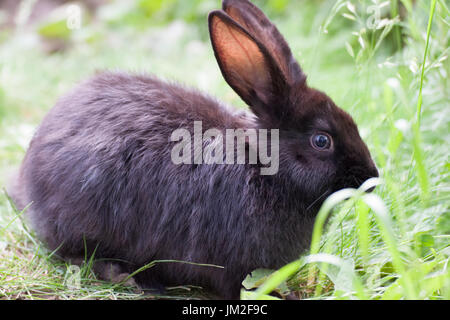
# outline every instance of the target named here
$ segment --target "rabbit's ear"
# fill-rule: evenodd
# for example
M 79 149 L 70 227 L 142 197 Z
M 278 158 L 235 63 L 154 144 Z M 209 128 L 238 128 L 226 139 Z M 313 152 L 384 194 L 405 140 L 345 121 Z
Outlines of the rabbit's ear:
M 277 64 L 265 47 L 242 27 L 223 11 L 212 11 L 209 16 L 209 27 L 210 35 L 215 55 L 225 80 L 252 109 L 256 115 L 262 118 L 274 118 L 274 113 L 279 112 L 270 106 L 276 98 L 282 95 L 287 86 L 287 82 Z
M 248 0 L 223 0 L 223 10 L 234 20 L 239 23 L 242 27 L 265 47 L 276 62 L 290 86 L 306 81 L 306 77 L 293 56 L 289 46 L 274 24 L 267 18 L 263 12 Z

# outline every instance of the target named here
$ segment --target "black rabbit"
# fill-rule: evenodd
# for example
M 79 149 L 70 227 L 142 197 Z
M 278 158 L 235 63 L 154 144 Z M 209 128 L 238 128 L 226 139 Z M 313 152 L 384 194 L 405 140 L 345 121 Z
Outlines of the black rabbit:
M 174 260 L 223 266 L 223 268 L 173 262 L 160 263 L 136 275 L 135 280 L 144 288 L 161 288 L 172 285 L 200 285 L 224 298 L 239 298 L 242 279 L 255 268 L 278 268 L 295 259 L 309 246 L 315 216 L 326 196 L 342 188 L 360 186 L 367 178 L 379 176 L 377 170 L 352 118 L 323 93 L 307 86 L 306 77 L 295 60 L 286 42 L 276 28 L 260 10 L 247 0 L 224 0 L 222 9 L 209 14 L 209 29 L 214 52 L 223 75 L 227 82 L 250 107 L 253 115 L 238 113 L 203 93 L 165 82 L 151 76 L 107 72 L 95 76 L 60 99 L 44 119 L 32 140 L 24 160 L 12 195 L 20 209 L 31 203 L 27 213 L 35 230 L 48 247 L 66 259 L 78 259 L 95 252 L 95 258 L 113 261 L 118 272 L 131 272 L 154 260 Z M 275 174 L 261 174 L 262 163 L 228 164 L 175 164 L 170 157 L 176 143 L 170 137 L 176 129 L 184 128 L 193 134 L 193 121 L 202 121 L 202 132 L 214 128 L 224 133 L 226 129 L 279 129 L 279 168 Z

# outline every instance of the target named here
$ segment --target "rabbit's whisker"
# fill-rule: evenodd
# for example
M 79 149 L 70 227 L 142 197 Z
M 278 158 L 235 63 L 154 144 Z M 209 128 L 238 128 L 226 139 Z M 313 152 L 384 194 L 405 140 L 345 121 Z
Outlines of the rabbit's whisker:
M 308 206 L 306 210 L 308 211 L 319 201 L 330 192 L 330 189 L 328 189 L 318 197 Z

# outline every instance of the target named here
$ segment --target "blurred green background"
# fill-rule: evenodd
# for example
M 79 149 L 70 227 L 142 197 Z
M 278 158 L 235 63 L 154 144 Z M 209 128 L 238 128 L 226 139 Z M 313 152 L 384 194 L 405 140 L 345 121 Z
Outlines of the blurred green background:
M 2 117 L 18 115 L 24 121 L 34 121 L 41 116 L 41 111 L 51 107 L 57 97 L 77 82 L 100 70 L 115 69 L 154 73 L 160 76 L 193 85 L 237 104 L 242 105 L 223 83 L 211 50 L 207 30 L 207 13 L 220 7 L 220 0 L 193 0 L 189 1 L 163 0 L 116 1 L 96 0 L 74 2 L 50 0 L 28 1 L 1 1 L 2 7 L 12 4 L 1 16 L 4 26 L 1 33 L 1 63 L 2 67 L 0 113 Z M 351 107 L 349 100 L 365 93 L 357 78 L 358 68 L 348 49 L 358 52 L 360 38 L 353 34 L 365 28 L 368 42 L 372 32 L 364 24 L 370 24 L 375 15 L 367 9 L 374 4 L 370 1 L 361 1 L 355 4 L 362 15 L 358 21 L 347 18 L 351 15 L 345 1 L 314 1 L 260 0 L 255 1 L 276 24 L 287 39 L 307 75 L 311 84 L 328 93 L 343 107 Z M 402 45 L 397 42 L 391 31 L 377 49 L 371 61 L 382 63 Z M 390 22 L 390 8 L 389 3 L 380 7 L 380 18 Z M 78 13 L 73 10 L 72 3 L 76 4 L 80 10 L 80 25 L 74 23 Z M 395 75 L 389 68 L 380 68 L 379 73 Z M 367 60 L 369 57 L 361 57 L 360 61 Z M 415 21 L 419 25 L 425 21 Z
M 350 0 L 255 0 L 285 36 L 301 66 L 307 75 L 309 84 L 325 92 L 341 107 L 353 116 L 378 165 L 384 182 L 376 191 L 388 209 L 399 249 L 397 253 L 390 252 L 373 216 L 369 219 L 371 229 L 363 238 L 358 232 L 360 212 L 356 207 L 337 213 L 335 220 L 340 232 L 328 233 L 322 242 L 332 244 L 332 253 L 350 263 L 361 278 L 367 297 L 416 298 L 450 297 L 448 268 L 450 223 L 449 147 L 450 142 L 449 55 L 450 23 L 448 2 L 444 0 Z M 11 172 L 18 167 L 34 131 L 45 114 L 55 103 L 57 99 L 81 81 L 102 70 L 120 70 L 152 74 L 198 88 L 242 109 L 247 107 L 223 80 L 209 41 L 207 22 L 207 13 L 222 6 L 220 0 L 138 0 L 134 1 L 106 0 L 64 1 L 60 0 L 0 0 L 0 188 L 4 187 Z M 53 284 L 63 281 L 66 269 L 47 264 L 45 255 L 35 253 L 38 246 L 12 207 L 4 191 L 0 196 L 0 270 L 0 287 L 8 287 L 3 293 L 6 297 L 34 297 L 28 289 L 43 286 L 50 290 L 61 290 Z M 337 298 L 352 296 L 355 288 L 344 285 L 330 273 L 324 283 L 307 281 L 299 275 L 295 285 L 300 286 L 299 296 L 315 297 L 318 293 L 309 287 L 321 284 L 327 294 Z M 420 125 L 417 120 L 419 92 L 423 95 Z M 433 1 L 436 5 L 429 35 L 427 28 Z M 414 278 L 417 288 L 396 280 Z M 397 267 L 398 254 L 407 267 Z M 429 41 L 427 57 L 423 65 L 427 37 Z M 30 263 L 31 256 L 41 258 Z M 414 134 L 414 125 L 421 129 Z M 83 294 L 70 292 L 75 297 Z M 99 298 L 112 298 L 108 294 Z M 46 273 L 48 278 L 38 278 Z

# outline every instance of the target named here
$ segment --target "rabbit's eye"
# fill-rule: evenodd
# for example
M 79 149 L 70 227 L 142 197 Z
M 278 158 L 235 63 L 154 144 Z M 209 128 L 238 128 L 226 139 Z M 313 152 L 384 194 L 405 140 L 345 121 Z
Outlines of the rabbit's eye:
M 311 145 L 316 149 L 320 151 L 329 149 L 331 146 L 331 138 L 328 134 L 322 133 L 317 133 L 319 134 L 314 134 L 311 138 Z

